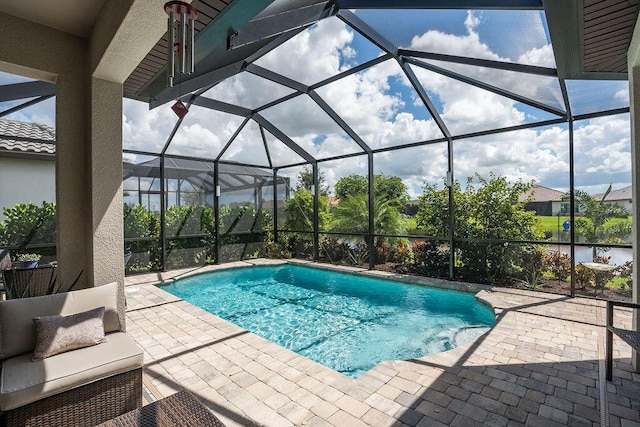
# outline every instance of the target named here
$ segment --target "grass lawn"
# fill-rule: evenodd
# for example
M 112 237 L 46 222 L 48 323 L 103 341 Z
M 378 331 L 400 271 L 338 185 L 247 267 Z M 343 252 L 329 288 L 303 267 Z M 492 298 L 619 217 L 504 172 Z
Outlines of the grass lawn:
M 557 233 L 558 230 L 562 230 L 562 225 L 565 220 L 569 220 L 570 216 L 536 216 L 536 227 L 539 231 L 549 233 L 547 234 Z M 407 228 L 407 232 L 410 234 L 417 229 L 416 221 L 415 217 L 405 218 Z M 609 219 L 606 224 L 608 225 L 632 220 L 630 216 L 626 219 L 622 218 L 617 218 Z
M 565 220 L 569 220 L 571 218 L 568 216 L 536 216 L 536 229 L 543 232 L 557 232 L 558 230 L 562 230 L 562 225 Z
M 569 216 L 536 216 L 536 227 L 539 231 L 551 233 L 562 229 L 562 225 L 565 220 L 569 220 Z M 629 221 L 631 221 L 631 216 L 624 218 L 614 218 L 607 220 L 605 224 L 609 225 Z

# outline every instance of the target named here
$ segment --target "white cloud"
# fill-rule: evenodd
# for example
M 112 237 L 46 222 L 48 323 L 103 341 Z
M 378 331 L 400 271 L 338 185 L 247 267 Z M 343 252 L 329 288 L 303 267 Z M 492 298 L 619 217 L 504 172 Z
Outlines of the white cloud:
M 130 100 L 125 98 L 123 101 L 123 148 L 128 149 L 157 152 L 161 150 L 177 119 L 174 113 L 170 110 L 168 105 L 151 110 L 146 103 Z
M 417 117 L 415 100 L 409 81 L 394 59 L 321 88 L 316 91 L 370 147 L 377 148 L 443 137 L 434 120 Z M 476 173 L 486 177 L 492 172 L 512 180 L 534 180 L 542 185 L 562 189 L 567 188 L 569 179 L 568 134 L 567 126 L 556 126 L 454 141 L 455 177 L 462 182 Z M 442 118 L 454 135 L 527 123 L 536 113 L 505 97 L 411 66 L 440 110 Z M 329 18 L 301 34 L 257 61 L 259 65 L 308 84 L 316 82 L 340 72 L 356 58 L 353 32 L 341 21 Z M 618 180 L 630 175 L 629 130 L 628 117 L 594 119 L 585 124 L 577 124 L 575 133 L 576 173 L 585 176 L 584 181 L 607 180 L 607 173 Z M 305 95 L 260 113 L 317 159 L 351 153 L 360 149 Z M 376 154 L 374 164 L 376 172 L 401 176 L 414 197 L 420 194 L 425 181 L 441 185 L 447 169 L 446 142 L 423 147 Z M 240 125 L 241 118 L 194 108 L 176 137 L 171 150 L 213 157 Z M 500 61 L 510 61 L 492 50 L 489 43 L 481 39 L 478 30 L 484 23 L 481 15 L 468 13 L 465 22 L 467 34 L 457 35 L 431 30 L 414 36 L 409 48 Z M 439 63 L 448 69 L 551 105 L 561 105 L 562 98 L 557 82 L 550 78 L 487 68 L 471 68 L 451 63 Z M 129 145 L 148 143 L 162 146 L 175 120 L 170 110 L 149 115 L 134 108 L 125 108 L 125 139 Z M 283 95 L 286 90 L 250 76 L 241 76 L 222 83 L 217 89 L 220 99 L 242 105 L 259 104 Z M 240 133 L 225 155 L 229 159 L 264 162 L 264 149 L 257 125 L 253 123 Z M 339 178 L 353 173 L 367 174 L 366 155 L 319 164 L 329 185 L 333 187 Z M 517 57 L 516 62 L 551 67 L 555 64 L 550 44 L 533 48 Z M 282 143 L 278 143 L 267 133 L 272 160 L 277 165 L 300 162 L 300 158 Z M 138 116 L 149 122 L 139 128 L 133 124 Z M 629 96 L 621 91 L 616 96 Z
M 481 19 L 475 14 L 469 12 L 465 21 L 465 26 L 467 29 L 467 35 L 461 36 L 450 34 L 435 30 L 428 30 L 424 34 L 414 36 L 411 41 L 410 48 L 427 52 L 436 52 L 445 54 L 493 60 L 506 60 L 490 50 L 487 44 L 482 42 L 478 34 L 475 30 L 481 23 Z
M 630 95 L 629 96 L 629 91 L 628 87 L 625 87 L 625 88 L 616 92 L 614 96 L 616 100 L 622 101 L 628 104 Z
M 576 167 L 588 174 L 600 175 L 607 182 L 607 176 L 621 173 L 631 175 L 631 168 L 630 135 L 628 114 L 615 116 L 599 118 L 590 120 L 587 124 L 576 129 L 575 134 Z
M 353 40 L 353 33 L 338 18 L 330 18 L 321 21 L 315 26 L 291 39 L 278 48 L 273 50 L 256 61 L 256 64 L 307 84 L 311 84 L 332 76 L 341 71 L 340 64 L 340 58 L 349 59 L 354 55 L 353 48 L 347 45 Z
M 17 111 L 2 117 L 9 120 L 13 120 L 25 122 L 32 122 L 40 124 L 44 124 L 55 128 L 55 97 L 53 97 Z M 0 111 L 4 111 L 10 108 L 18 106 L 30 100 L 31 99 L 23 99 L 4 103 L 0 103 Z
M 535 65 L 544 67 L 555 68 L 555 60 L 553 52 L 552 44 L 548 44 L 538 48 L 533 48 L 520 56 L 517 60 L 518 63 L 531 65 Z

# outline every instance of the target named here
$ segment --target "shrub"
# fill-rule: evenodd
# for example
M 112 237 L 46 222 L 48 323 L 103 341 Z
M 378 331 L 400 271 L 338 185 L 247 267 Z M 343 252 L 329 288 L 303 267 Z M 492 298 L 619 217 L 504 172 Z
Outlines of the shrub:
M 329 259 L 329 261 L 333 263 L 338 263 L 350 260 L 349 259 L 349 255 L 351 248 L 348 242 L 341 240 L 336 237 L 330 236 L 332 237 L 325 237 L 320 241 L 321 255 Z
M 596 278 L 595 273 L 592 269 L 588 268 L 581 264 L 578 264 L 575 269 L 575 283 L 577 288 L 584 289 L 588 287 L 596 287 Z
M 570 260 L 568 254 L 563 253 L 556 251 L 546 254 L 544 261 L 546 267 L 553 275 L 556 279 L 564 281 L 569 276 L 571 272 Z
M 160 221 L 156 214 L 147 211 L 145 207 L 141 205 L 137 205 L 133 206 L 125 204 L 123 208 L 123 215 L 124 237 L 131 240 L 126 243 L 127 247 L 133 254 L 129 262 L 126 267 L 126 271 L 131 271 L 135 272 L 152 270 L 155 271 L 162 269 L 162 258 L 161 247 L 159 238 L 160 234 Z
M 409 265 L 414 263 L 414 254 L 410 247 L 407 239 L 400 239 L 396 244 L 392 252 L 391 257 L 391 261 L 396 263 Z
M 633 261 L 628 261 L 626 262 L 620 266 L 619 266 L 617 270 L 620 277 L 626 278 L 630 278 L 632 277 L 633 265 Z
M 369 261 L 369 249 L 367 244 L 363 243 L 357 243 L 350 247 L 349 254 L 349 259 L 352 265 L 360 265 L 364 264 Z
M 52 202 L 42 202 L 42 205 L 37 205 L 33 203 L 25 204 L 17 204 L 11 208 L 4 208 L 3 213 L 6 218 L 4 221 L 0 221 L 0 246 L 11 246 L 19 248 L 15 251 L 16 255 L 32 251 L 31 249 L 27 249 L 27 245 L 48 244 L 55 244 L 57 235 L 56 230 L 56 205 Z M 55 256 L 56 250 L 55 246 L 51 247 L 42 248 L 37 251 L 40 255 L 47 256 Z
M 377 239 L 376 243 L 374 247 L 374 264 L 385 264 L 390 257 L 390 249 L 389 245 L 385 240 L 381 239 Z
M 538 245 L 530 245 L 525 247 L 521 255 L 520 266 L 523 271 L 524 278 L 527 283 L 527 287 L 535 290 L 538 286 L 538 281 L 544 269 L 545 254 L 542 247 Z
M 279 233 L 279 241 L 276 245 L 276 247 L 281 248 L 284 258 L 303 258 L 307 259 L 312 257 L 313 252 L 313 239 L 310 234 L 302 233 Z
M 302 189 L 294 192 L 292 198 L 285 200 L 285 213 L 286 217 L 285 226 L 288 230 L 295 231 L 313 231 L 313 220 L 314 216 L 313 203 L 313 196 L 310 191 Z M 327 196 L 320 195 L 319 198 L 319 211 L 318 215 L 319 223 L 319 231 L 326 231 L 331 219 L 331 215 L 329 212 L 329 204 Z
M 273 232 L 266 233 L 263 242 L 263 251 L 267 257 L 272 258 L 284 258 L 286 259 L 291 258 L 292 254 L 288 248 L 287 239 L 283 238 L 279 239 L 278 242 L 275 242 Z
M 431 277 L 446 277 L 448 273 L 449 259 L 449 254 L 448 250 L 441 249 L 436 243 L 430 242 L 415 242 L 412 247 L 414 261 L 413 266 L 413 271 L 418 274 Z

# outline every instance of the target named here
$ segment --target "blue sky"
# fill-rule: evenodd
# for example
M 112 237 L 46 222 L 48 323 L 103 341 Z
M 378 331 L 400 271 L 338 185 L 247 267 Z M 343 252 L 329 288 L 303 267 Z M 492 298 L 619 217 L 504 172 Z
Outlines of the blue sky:
M 551 67 L 555 64 L 543 13 L 538 11 L 472 11 L 413 10 L 383 11 L 362 10 L 354 12 L 394 44 L 410 49 Z M 438 138 L 441 133 L 394 59 L 319 89 L 318 93 L 373 149 Z M 456 142 L 454 149 L 455 177 L 463 182 L 477 172 L 486 177 L 491 172 L 516 180 L 533 181 L 552 188 L 567 189 L 569 184 L 568 149 L 568 130 L 566 124 Z M 259 65 L 309 85 L 382 54 L 381 50 L 335 17 L 320 22 L 257 61 Z M 549 113 L 419 68 L 411 66 L 453 135 L 522 124 L 555 117 Z M 611 182 L 616 189 L 630 184 L 631 171 L 630 136 L 628 114 L 577 123 L 575 136 L 576 164 L 576 182 L 589 192 L 603 191 Z M 303 96 L 265 111 L 264 115 L 317 159 L 354 152 L 354 143 L 345 139 L 345 133 L 329 122 L 310 99 Z M 238 129 L 244 118 L 192 106 L 170 149 L 171 153 L 207 157 L 215 155 Z M 419 195 L 424 182 L 441 183 L 447 164 L 445 143 L 418 150 L 402 150 L 396 153 L 375 155 L 375 171 L 401 176 L 414 196 Z M 156 151 L 161 149 L 176 119 L 168 104 L 149 111 L 146 104 L 124 99 L 123 138 L 125 148 Z M 436 64 L 533 99 L 557 104 L 561 96 L 558 84 L 535 76 L 488 69 L 469 69 L 452 63 Z M 254 108 L 291 91 L 251 75 L 242 75 L 217 85 L 210 97 Z M 628 105 L 628 82 L 568 82 L 570 93 L 576 96 L 576 113 L 590 112 L 599 107 L 616 108 Z M 225 155 L 225 159 L 261 164 L 266 158 L 258 127 L 253 123 L 242 130 Z M 330 186 L 341 177 L 353 173 L 366 174 L 366 163 L 357 158 L 323 165 Z M 6 118 L 54 124 L 54 100 L 49 100 Z M 290 149 L 267 134 L 273 162 L 279 165 L 301 161 Z M 17 81 L 15 77 L 0 73 L 0 84 Z

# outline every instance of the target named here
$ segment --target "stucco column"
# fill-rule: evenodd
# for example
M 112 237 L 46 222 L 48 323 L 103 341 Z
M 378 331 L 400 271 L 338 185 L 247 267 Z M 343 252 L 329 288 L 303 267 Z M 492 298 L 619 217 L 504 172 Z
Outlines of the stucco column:
M 632 167 L 633 209 L 632 217 L 633 225 L 632 233 L 633 251 L 633 260 L 634 264 L 633 273 L 633 289 L 632 300 L 636 303 L 640 302 L 640 288 L 638 265 L 640 250 L 638 243 L 638 238 L 640 235 L 640 205 L 639 201 L 640 193 L 640 80 L 640 19 L 636 24 L 633 36 L 628 53 L 628 69 L 630 96 L 631 140 Z M 633 351 L 632 356 L 632 363 L 635 370 L 640 373 L 640 352 Z M 632 321 L 634 330 L 640 330 L 640 317 L 636 309 Z
M 89 203 L 87 210 L 89 219 L 86 224 L 90 229 L 86 231 L 89 238 L 88 261 L 91 279 L 96 286 L 114 281 L 119 282 L 121 324 L 124 325 L 124 296 L 123 221 L 122 170 L 122 84 L 94 78 L 90 82 L 90 141 L 87 155 L 89 186 L 87 196 Z
M 91 77 L 89 47 L 87 40 L 0 13 L 0 33 L 4 41 L 0 46 L 0 70 L 56 83 L 56 175 L 57 239 L 58 281 L 69 283 L 82 273 L 76 288 L 96 286 L 115 281 L 120 283 L 120 317 L 124 326 L 124 295 L 122 205 L 121 185 L 122 179 L 122 84 Z
M 93 282 L 87 267 L 86 203 L 87 181 L 87 166 L 85 161 L 86 139 L 86 106 L 87 93 L 85 84 L 78 84 L 85 81 L 85 74 L 75 73 L 71 74 L 61 73 L 56 81 L 56 196 L 58 280 L 63 284 L 74 280 L 82 272 L 80 279 L 75 288 L 84 288 Z
M 87 201 L 87 166 L 85 152 L 87 145 L 87 110 L 88 100 L 87 87 L 87 44 L 83 39 L 5 14 L 0 13 L 0 36 L 4 42 L 0 44 L 0 70 L 50 82 L 56 84 L 56 178 L 57 239 L 58 281 L 70 283 L 82 272 L 78 287 L 92 286 L 93 282 L 87 264 Z

